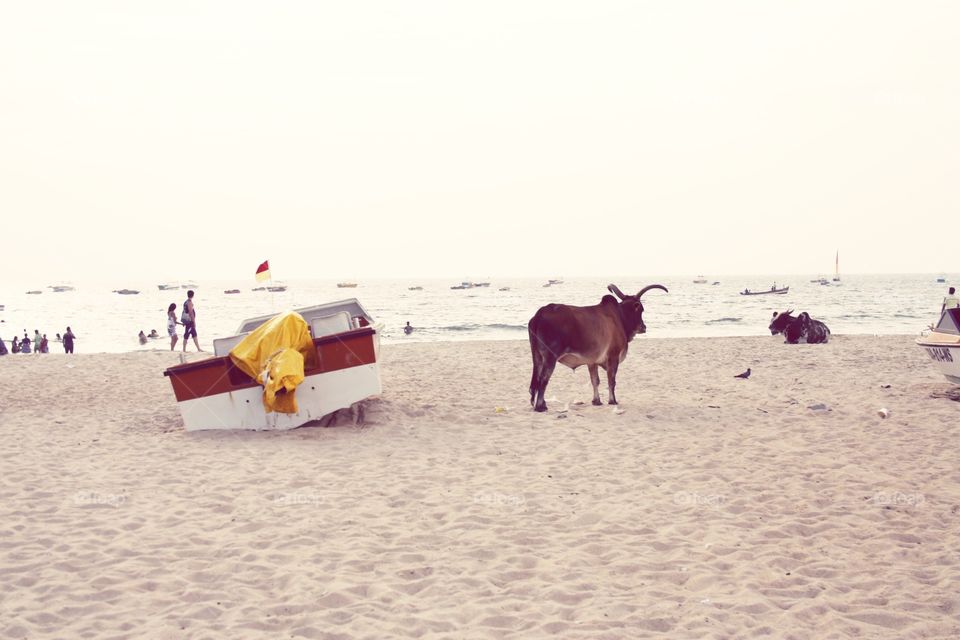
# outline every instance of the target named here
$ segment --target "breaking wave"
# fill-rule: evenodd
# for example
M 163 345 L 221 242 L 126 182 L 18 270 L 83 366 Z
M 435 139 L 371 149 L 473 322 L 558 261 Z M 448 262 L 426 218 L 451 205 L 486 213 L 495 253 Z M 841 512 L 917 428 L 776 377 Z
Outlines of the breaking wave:
M 714 319 L 705 321 L 704 324 L 708 325 L 719 324 L 730 324 L 742 322 L 743 318 L 741 317 L 721 317 L 723 318 Z

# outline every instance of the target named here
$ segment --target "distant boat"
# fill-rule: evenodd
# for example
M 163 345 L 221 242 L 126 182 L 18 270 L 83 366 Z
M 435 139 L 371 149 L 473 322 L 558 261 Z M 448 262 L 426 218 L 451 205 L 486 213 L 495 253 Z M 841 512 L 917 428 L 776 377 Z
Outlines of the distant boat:
M 347 282 L 342 282 L 337 284 L 338 289 L 339 288 L 355 288 L 359 285 L 357 283 Z
M 408 287 L 408 290 L 413 291 L 418 291 L 423 290 L 423 287 L 421 286 L 415 286 L 411 287 Z
M 178 289 L 180 288 L 180 286 L 176 284 L 158 284 L 158 289 L 162 291 Z
M 700 275 L 695 279 L 693 281 L 694 284 L 706 284 L 709 282 L 708 281 L 704 276 Z
M 266 291 L 267 288 L 264 286 L 259 286 L 261 287 L 256 287 L 250 290 L 255 291 Z
M 564 284 L 564 281 L 561 279 L 549 279 L 548 282 L 549 284 L 554 285 Z
M 497 290 L 503 292 L 507 291 L 510 291 L 510 287 L 502 287 Z
M 237 289 L 231 289 L 227 290 L 224 290 L 224 294 L 239 294 L 241 290 Z
M 267 286 L 267 291 L 274 292 L 282 292 L 287 290 L 287 286 L 283 285 L 275 285 L 271 286 Z
M 179 287 L 182 289 L 193 289 L 198 288 L 198 285 L 197 285 L 193 283 L 186 283 L 188 284 L 183 284 Z
M 745 296 L 766 295 L 771 294 L 786 294 L 789 290 L 789 286 L 777 289 L 775 285 L 768 290 L 758 291 L 751 291 L 748 289 L 743 290 L 745 291 L 740 292 L 740 295 Z
M 834 275 L 833 280 L 834 282 L 838 282 L 840 281 L 839 270 L 839 253 L 838 250 L 836 254 L 835 265 L 835 277 Z
M 463 281 L 459 285 L 451 286 L 450 289 L 455 290 L 470 289 L 478 286 L 473 283 L 468 281 Z
M 42 291 L 36 290 L 26 291 L 27 294 L 32 295 L 42 294 Z
M 123 289 L 119 289 L 121 290 L 114 290 L 115 293 L 122 295 L 135 295 L 140 293 L 139 290 Z
M 73 286 L 65 285 L 52 285 L 54 286 L 48 286 L 49 290 L 50 289 L 54 292 L 66 292 L 75 290 Z
M 720 282 L 718 281 L 714 281 L 712 284 L 712 286 L 720 285 Z
M 938 277 L 936 280 L 937 283 L 945 283 L 946 281 L 947 280 L 943 277 Z

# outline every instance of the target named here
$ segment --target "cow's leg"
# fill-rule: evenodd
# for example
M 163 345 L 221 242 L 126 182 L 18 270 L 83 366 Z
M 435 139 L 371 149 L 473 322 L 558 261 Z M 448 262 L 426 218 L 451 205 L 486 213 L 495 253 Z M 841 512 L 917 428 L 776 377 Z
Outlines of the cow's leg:
M 608 359 L 606 369 L 609 394 L 608 404 L 614 405 L 618 404 L 615 395 L 616 379 L 616 375 L 619 364 L 619 360 L 616 356 Z
M 603 405 L 599 395 L 599 389 L 600 379 L 597 365 L 588 365 L 588 369 L 590 374 L 591 382 L 593 389 L 593 394 L 592 405 Z
M 552 352 L 541 353 L 540 374 L 538 378 L 538 392 L 534 410 L 538 412 L 543 412 L 547 410 L 547 406 L 544 399 L 546 389 L 557 362 L 557 359 Z
M 533 406 L 539 387 L 539 381 L 542 357 L 539 352 L 538 338 L 531 332 L 530 338 L 532 355 L 532 372 L 530 386 L 530 402 Z

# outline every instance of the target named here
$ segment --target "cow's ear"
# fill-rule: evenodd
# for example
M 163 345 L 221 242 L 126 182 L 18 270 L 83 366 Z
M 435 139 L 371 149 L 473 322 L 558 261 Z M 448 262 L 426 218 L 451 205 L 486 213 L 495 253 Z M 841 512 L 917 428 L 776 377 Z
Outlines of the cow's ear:
M 772 317 L 775 318 L 777 317 L 778 313 L 777 311 L 773 311 Z

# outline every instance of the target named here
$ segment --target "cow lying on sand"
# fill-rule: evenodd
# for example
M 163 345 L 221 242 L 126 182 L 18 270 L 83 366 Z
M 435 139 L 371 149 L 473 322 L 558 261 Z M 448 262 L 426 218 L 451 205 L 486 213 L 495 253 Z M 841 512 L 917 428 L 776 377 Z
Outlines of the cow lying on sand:
M 593 388 L 593 405 L 600 405 L 598 366 L 606 371 L 609 393 L 609 404 L 617 404 L 615 393 L 617 368 L 626 357 L 628 344 L 636 334 L 647 332 L 642 316 L 644 308 L 639 298 L 650 289 L 667 290 L 663 285 L 655 284 L 646 286 L 635 295 L 624 295 L 616 285 L 611 284 L 607 288 L 620 299 L 619 304 L 613 296 L 605 295 L 598 305 L 584 307 L 559 304 L 549 304 L 539 309 L 527 325 L 533 360 L 533 369 L 530 386 L 530 398 L 536 412 L 546 411 L 545 390 L 558 361 L 573 369 L 583 365 L 588 367 Z
M 786 343 L 794 344 L 801 343 L 827 343 L 831 334 L 829 329 L 822 321 L 813 320 L 806 311 L 801 313 L 796 317 L 792 316 L 792 309 L 781 313 L 773 312 L 772 320 L 769 326 L 772 335 L 784 334 Z

